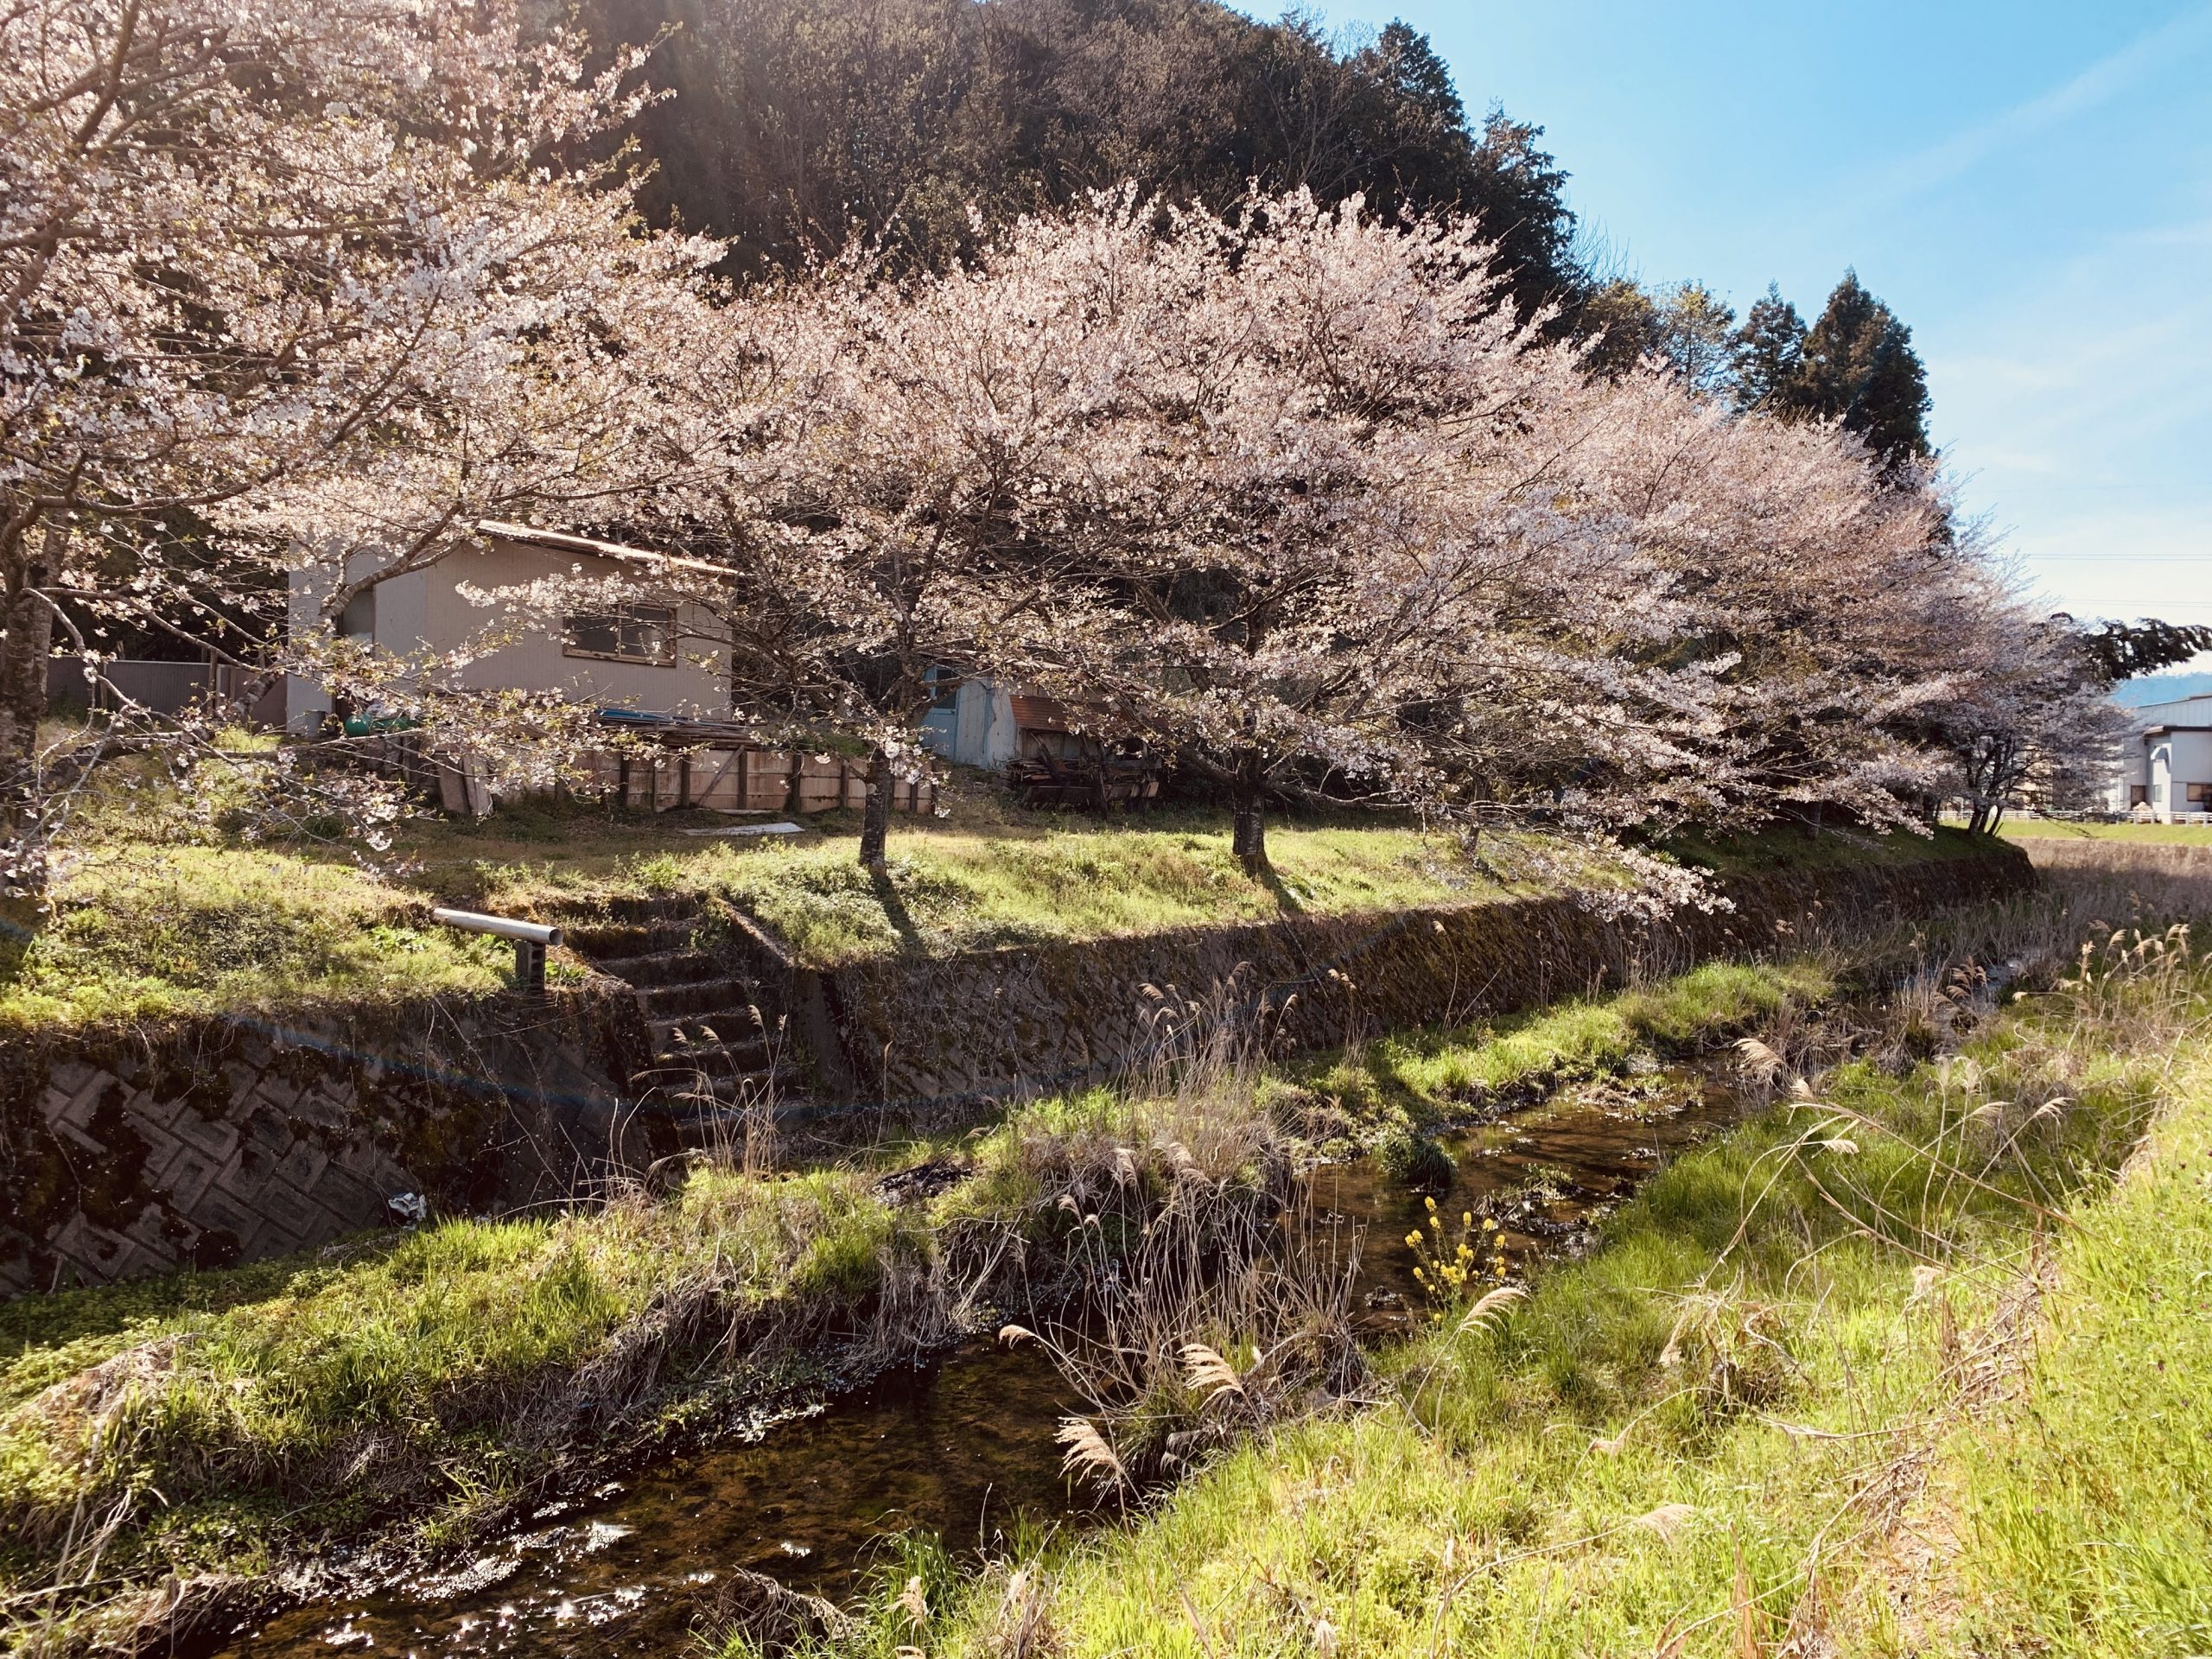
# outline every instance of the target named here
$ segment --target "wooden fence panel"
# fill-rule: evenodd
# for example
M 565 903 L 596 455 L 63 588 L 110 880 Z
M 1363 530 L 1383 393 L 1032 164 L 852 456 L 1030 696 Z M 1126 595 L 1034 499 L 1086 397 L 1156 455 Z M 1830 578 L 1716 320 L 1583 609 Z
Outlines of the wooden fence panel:
M 582 791 L 611 796 L 628 809 L 664 811 L 684 806 L 758 812 L 810 814 L 830 810 L 862 810 L 866 797 L 865 769 L 840 757 L 749 748 L 631 753 L 595 752 L 583 758 Z M 933 784 L 895 781 L 892 802 L 893 810 L 922 817 L 934 813 L 938 800 Z

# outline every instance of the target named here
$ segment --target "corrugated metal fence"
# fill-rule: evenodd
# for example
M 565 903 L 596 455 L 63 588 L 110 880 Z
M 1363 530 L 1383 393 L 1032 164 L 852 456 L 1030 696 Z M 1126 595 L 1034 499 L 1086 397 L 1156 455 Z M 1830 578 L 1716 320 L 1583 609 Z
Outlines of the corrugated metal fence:
M 101 683 L 87 682 L 83 658 L 60 655 L 49 659 L 48 676 L 48 708 L 53 713 L 82 713 L 92 708 L 115 709 L 127 700 L 162 715 L 179 715 L 213 696 L 226 701 L 235 700 L 250 677 L 242 671 L 226 664 L 139 659 L 114 659 L 101 664 Z M 259 728 L 282 728 L 286 713 L 286 683 L 280 676 L 262 694 L 248 714 L 247 723 Z

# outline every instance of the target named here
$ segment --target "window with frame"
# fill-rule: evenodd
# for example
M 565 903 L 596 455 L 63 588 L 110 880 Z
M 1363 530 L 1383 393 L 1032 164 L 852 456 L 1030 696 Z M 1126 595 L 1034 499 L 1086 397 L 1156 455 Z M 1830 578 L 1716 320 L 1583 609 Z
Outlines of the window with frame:
M 677 659 L 676 612 L 672 606 L 624 603 L 611 613 L 573 613 L 564 624 L 564 655 L 673 666 Z

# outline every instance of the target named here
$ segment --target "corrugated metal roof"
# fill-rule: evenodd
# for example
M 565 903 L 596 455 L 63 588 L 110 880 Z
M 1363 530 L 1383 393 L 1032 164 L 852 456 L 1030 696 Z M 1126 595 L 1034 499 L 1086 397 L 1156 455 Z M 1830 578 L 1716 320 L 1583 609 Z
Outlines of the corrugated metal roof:
M 479 522 L 475 527 L 479 534 L 499 540 L 589 555 L 665 569 L 725 576 L 730 574 L 725 567 L 702 561 L 512 522 L 486 520 Z

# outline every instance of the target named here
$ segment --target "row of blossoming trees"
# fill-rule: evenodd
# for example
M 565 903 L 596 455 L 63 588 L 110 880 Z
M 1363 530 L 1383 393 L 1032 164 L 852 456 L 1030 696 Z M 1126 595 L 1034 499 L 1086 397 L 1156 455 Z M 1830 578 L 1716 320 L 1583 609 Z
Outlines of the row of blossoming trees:
M 1733 414 L 1656 366 L 1599 378 L 1501 296 L 1474 225 L 1397 222 L 1258 193 L 1221 217 L 1122 193 L 988 237 L 970 264 L 938 274 L 887 269 L 862 248 L 740 294 L 711 281 L 714 245 L 645 231 L 604 140 L 638 107 L 622 63 L 593 76 L 567 37 L 524 38 L 511 7 L 448 8 L 396 0 L 23 0 L 0 17 L 0 733 L 15 875 L 33 880 L 59 809 L 99 757 L 125 743 L 194 753 L 189 724 L 127 718 L 43 747 L 36 733 L 57 627 L 97 664 L 105 628 L 156 628 L 262 672 L 285 668 L 417 718 L 434 747 L 491 748 L 549 775 L 589 734 L 550 696 L 464 689 L 465 653 L 397 663 L 334 635 L 354 594 L 448 556 L 487 517 L 610 530 L 721 566 L 690 594 L 719 619 L 738 707 L 771 734 L 837 731 L 874 753 L 862 860 L 880 863 L 890 781 L 925 764 L 916 737 L 936 673 L 982 674 L 1058 693 L 1094 731 L 1173 754 L 1234 800 L 1239 855 L 1264 862 L 1263 803 L 1306 792 L 1396 803 L 1449 819 L 1530 812 L 1579 834 L 1761 823 L 1791 810 L 1832 806 L 1877 828 L 1914 823 L 1963 761 L 2011 789 L 2029 757 L 2101 741 L 2104 705 L 2070 639 L 2007 593 L 1929 475 L 1868 454 L 1840 431 Z M 560 582 L 491 596 L 485 644 L 613 594 Z M 287 575 L 319 567 L 324 627 L 276 630 Z M 298 789 L 373 793 L 315 770 Z

